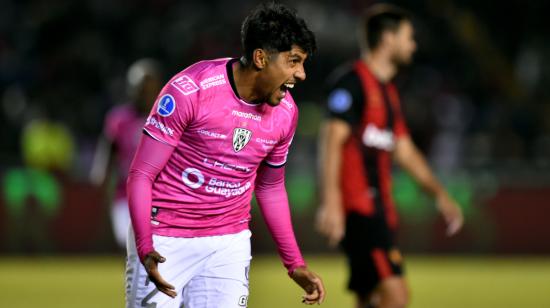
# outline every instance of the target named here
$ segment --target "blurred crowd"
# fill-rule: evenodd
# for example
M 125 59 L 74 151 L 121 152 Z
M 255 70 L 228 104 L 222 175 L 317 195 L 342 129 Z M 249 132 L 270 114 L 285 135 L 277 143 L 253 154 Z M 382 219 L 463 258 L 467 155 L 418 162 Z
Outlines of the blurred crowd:
M 141 0 L 137 1 L 72 0 L 0 0 L 0 137 L 2 141 L 0 156 L 0 172 L 3 176 L 4 196 L 21 194 L 11 179 L 13 170 L 23 167 L 50 172 L 65 179 L 86 182 L 98 137 L 101 133 L 105 114 L 110 108 L 127 100 L 126 71 L 130 64 L 143 57 L 157 58 L 165 68 L 165 80 L 199 59 L 240 56 L 240 21 L 259 2 L 250 0 L 214 1 Z M 530 1 L 528 6 L 518 0 L 495 3 L 491 1 L 411 0 L 393 2 L 413 12 L 419 48 L 414 64 L 398 77 L 397 83 L 401 90 L 404 111 L 413 137 L 438 172 L 445 175 L 468 173 L 473 180 L 482 181 L 478 174 L 489 174 L 494 182 L 537 186 L 550 184 L 550 69 L 550 21 L 541 13 L 550 10 L 550 2 Z M 355 25 L 361 10 L 376 1 L 319 1 L 283 1 L 296 8 L 311 26 L 318 39 L 319 51 L 306 66 L 308 80 L 295 89 L 294 96 L 301 110 L 301 117 L 289 171 L 301 191 L 291 195 L 296 201 L 310 204 L 314 195 L 316 142 L 319 120 L 323 117 L 324 81 L 337 66 L 352 60 L 358 55 Z M 28 175 L 15 177 L 20 180 Z
M 23 163 L 33 150 L 32 132 L 39 124 L 44 138 L 64 139 L 64 146 L 50 146 L 63 153 L 63 159 L 74 160 L 63 165 L 77 175 L 85 174 L 96 139 L 101 130 L 104 113 L 112 106 L 125 100 L 125 71 L 132 62 L 141 57 L 158 58 L 166 68 L 166 78 L 199 59 L 240 55 L 239 22 L 256 1 L 110 1 L 98 0 L 76 1 L 49 1 L 45 0 L 13 1 L 3 0 L 0 12 L 0 71 L 2 168 Z M 535 0 L 525 7 L 519 0 L 500 3 L 497 11 L 489 1 L 395 1 L 414 13 L 420 50 L 413 65 L 399 79 L 407 118 L 414 137 L 438 168 L 450 170 L 467 166 L 479 167 L 520 166 L 524 168 L 550 168 L 550 91 L 546 85 L 550 82 L 549 43 L 544 39 L 550 25 L 541 13 L 549 4 Z M 324 81 L 334 68 L 356 56 L 355 23 L 358 13 L 373 1 L 300 1 L 291 3 L 311 24 L 319 40 L 319 52 L 308 65 L 308 81 L 294 92 L 302 105 L 315 104 L 306 110 L 322 108 Z M 312 120 L 303 112 L 302 126 L 315 125 L 315 118 L 323 110 L 316 110 Z M 317 129 L 304 126 L 305 135 Z

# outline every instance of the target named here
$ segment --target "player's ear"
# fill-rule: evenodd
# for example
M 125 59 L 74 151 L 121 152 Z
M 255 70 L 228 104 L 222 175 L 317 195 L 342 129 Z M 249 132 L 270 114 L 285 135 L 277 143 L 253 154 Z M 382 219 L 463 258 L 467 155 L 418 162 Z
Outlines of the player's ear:
M 268 59 L 268 55 L 266 51 L 264 49 L 258 48 L 253 51 L 252 57 L 252 61 L 254 66 L 257 70 L 261 70 L 265 68 L 267 64 Z
M 391 46 L 393 45 L 396 38 L 396 33 L 393 31 L 391 31 L 387 30 L 382 33 L 382 36 L 379 44 L 378 44 L 379 46 L 383 44 L 385 44 Z

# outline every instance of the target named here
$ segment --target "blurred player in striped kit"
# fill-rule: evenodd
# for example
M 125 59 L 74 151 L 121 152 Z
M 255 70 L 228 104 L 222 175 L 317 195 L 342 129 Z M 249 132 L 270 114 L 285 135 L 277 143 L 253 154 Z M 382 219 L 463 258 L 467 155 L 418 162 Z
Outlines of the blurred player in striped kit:
M 106 115 L 102 134 L 96 147 L 96 151 L 90 175 L 91 182 L 100 187 L 108 194 L 111 176 L 114 176 L 115 188 L 110 210 L 113 232 L 116 242 L 120 247 L 125 248 L 130 219 L 126 189 L 126 182 L 131 161 L 137 147 L 147 115 L 162 86 L 162 72 L 160 64 L 154 59 L 144 58 L 133 63 L 128 69 L 126 77 L 127 90 L 129 98 L 128 102 L 113 107 Z
M 397 90 L 391 81 L 398 71 L 399 67 L 410 63 L 416 47 L 411 19 L 407 13 L 396 7 L 381 4 L 371 7 L 365 14 L 360 27 L 361 59 L 336 71 L 329 82 L 329 92 L 327 101 L 328 117 L 323 125 L 321 137 L 321 191 L 322 203 L 318 211 L 317 226 L 320 232 L 327 236 L 331 245 L 341 244 L 347 256 L 350 270 L 349 289 L 356 294 L 356 307 L 405 307 L 408 303 L 408 290 L 403 276 L 402 259 L 395 242 L 395 233 L 397 226 L 397 214 L 392 200 L 391 183 L 391 162 L 392 158 L 406 171 L 437 201 L 438 208 L 448 224 L 448 234 L 452 235 L 459 231 L 463 222 L 462 211 L 433 175 L 423 156 L 411 140 L 402 114 Z

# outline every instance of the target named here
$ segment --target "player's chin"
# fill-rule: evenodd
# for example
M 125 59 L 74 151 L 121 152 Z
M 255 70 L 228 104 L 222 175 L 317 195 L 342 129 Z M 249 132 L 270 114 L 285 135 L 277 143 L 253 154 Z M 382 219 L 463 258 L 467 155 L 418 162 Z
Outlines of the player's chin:
M 409 55 L 407 55 L 403 57 L 402 58 L 400 62 L 402 63 L 399 63 L 403 66 L 405 66 L 410 65 L 413 61 L 413 55 L 411 54 Z
M 267 100 L 267 104 L 273 107 L 275 107 L 279 105 L 284 97 L 282 96 L 277 96 L 276 94 L 274 95 L 273 95 Z
M 266 103 L 269 105 L 273 107 L 275 107 L 279 105 L 280 105 L 280 100 L 278 101 L 272 101 L 270 100 Z

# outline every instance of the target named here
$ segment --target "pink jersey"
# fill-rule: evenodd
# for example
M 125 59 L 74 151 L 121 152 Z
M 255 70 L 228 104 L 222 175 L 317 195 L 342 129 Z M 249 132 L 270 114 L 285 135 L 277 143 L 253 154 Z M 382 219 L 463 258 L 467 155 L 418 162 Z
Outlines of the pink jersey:
M 126 180 L 128 175 L 128 171 L 142 133 L 142 128 L 145 121 L 145 117 L 139 114 L 131 104 L 123 104 L 115 107 L 108 112 L 104 126 L 104 133 L 106 137 L 116 148 L 117 179 L 116 186 L 116 198 L 126 198 Z
M 196 63 L 173 77 L 162 90 L 144 126 L 144 130 L 155 139 L 175 147 L 173 154 L 154 182 L 152 202 L 153 209 L 152 220 L 153 233 L 166 236 L 188 237 L 218 235 L 238 232 L 247 228 L 250 217 L 250 204 L 257 169 L 262 162 L 275 166 L 281 166 L 286 162 L 288 150 L 296 128 L 298 116 L 297 107 L 288 91 L 279 106 L 274 107 L 264 104 L 255 105 L 247 103 L 238 97 L 234 86 L 230 59 L 219 59 Z

